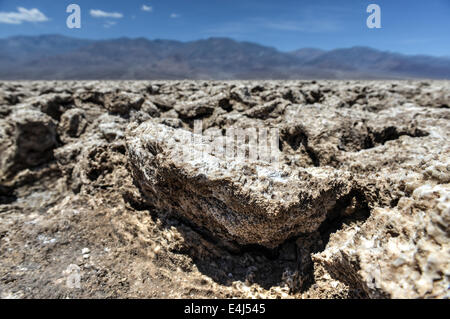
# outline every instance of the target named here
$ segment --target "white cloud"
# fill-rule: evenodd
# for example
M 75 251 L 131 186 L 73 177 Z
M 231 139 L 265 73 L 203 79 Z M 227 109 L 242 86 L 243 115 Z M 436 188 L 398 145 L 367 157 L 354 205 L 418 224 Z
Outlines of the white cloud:
M 122 13 L 114 12 L 107 12 L 100 10 L 96 9 L 98 10 L 90 10 L 90 15 L 95 18 L 122 18 L 123 16 L 123 14 Z
M 150 6 L 148 6 L 144 4 L 143 6 L 142 4 L 141 10 L 143 11 L 152 12 L 153 10 L 154 9 Z
M 170 18 L 179 18 L 180 16 L 180 15 L 176 13 L 172 13 L 170 16 Z
M 103 25 L 105 28 L 109 28 L 117 24 L 117 22 L 115 21 L 105 21 L 107 22 Z
M 340 29 L 340 25 L 333 21 L 321 19 L 314 20 L 310 20 L 298 21 L 289 21 L 267 22 L 265 25 L 266 28 L 284 31 L 292 31 L 312 33 L 331 32 L 336 31 Z
M 212 36 L 225 36 L 242 37 L 252 33 L 260 32 L 263 30 L 271 30 L 289 32 L 314 33 L 325 33 L 336 32 L 343 29 L 339 21 L 333 21 L 323 18 L 315 20 L 307 18 L 300 21 L 273 20 L 258 18 L 253 18 L 245 21 L 240 21 L 230 22 L 220 25 L 213 26 L 204 30 L 203 33 Z
M 13 24 L 21 24 L 24 22 L 44 22 L 49 20 L 41 11 L 35 8 L 29 10 L 22 7 L 18 7 L 16 12 L 0 12 L 0 23 Z

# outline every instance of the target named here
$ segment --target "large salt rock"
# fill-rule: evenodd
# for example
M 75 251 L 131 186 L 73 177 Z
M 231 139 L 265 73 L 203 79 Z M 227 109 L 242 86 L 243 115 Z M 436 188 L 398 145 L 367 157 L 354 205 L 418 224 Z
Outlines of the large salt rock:
M 161 209 L 178 215 L 217 236 L 223 239 L 236 241 L 240 244 L 259 244 L 272 249 L 290 237 L 300 233 L 309 233 L 317 230 L 335 204 L 337 200 L 351 191 L 351 178 L 341 171 L 330 168 L 293 168 L 279 164 L 269 163 L 259 159 L 226 158 L 224 150 L 218 146 L 216 141 L 210 142 L 205 138 L 182 129 L 177 129 L 147 121 L 132 131 L 127 138 L 128 153 L 135 181 L 139 184 L 149 204 Z M 214 142 L 215 151 L 208 150 Z

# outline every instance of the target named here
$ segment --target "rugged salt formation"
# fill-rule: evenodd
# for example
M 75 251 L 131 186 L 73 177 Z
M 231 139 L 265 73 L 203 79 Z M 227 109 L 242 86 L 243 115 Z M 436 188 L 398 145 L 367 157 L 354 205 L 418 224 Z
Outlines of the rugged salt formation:
M 1 120 L 1 136 L 2 140 L 1 152 L 2 156 L 1 163 L 1 176 L 10 177 L 22 169 L 39 165 L 48 161 L 52 156 L 52 151 L 56 144 L 56 126 L 50 117 L 43 113 L 33 110 L 19 107 L 17 111 L 11 113 L 9 120 Z
M 290 237 L 302 233 L 310 233 L 317 230 L 337 201 L 350 193 L 350 175 L 335 169 L 319 170 L 317 168 L 293 169 L 287 166 L 280 167 L 256 160 L 250 161 L 237 157 L 225 158 L 223 149 L 217 155 L 206 153 L 207 141 L 200 138 L 199 144 L 191 132 L 178 130 L 148 121 L 131 133 L 127 141 L 130 161 L 135 170 L 134 176 L 150 203 L 160 208 L 182 214 L 188 220 L 208 229 L 213 235 L 234 240 L 243 245 L 256 243 L 273 249 Z
M 411 198 L 402 197 L 395 209 L 378 208 L 374 209 L 371 216 L 364 225 L 347 229 L 332 236 L 330 243 L 325 251 L 312 257 L 316 262 L 324 264 L 327 269 L 337 277 L 351 285 L 362 288 L 368 296 L 378 298 L 385 297 L 402 298 L 437 297 L 442 298 L 448 296 L 448 281 L 442 274 L 448 274 L 448 260 L 450 260 L 448 233 L 450 200 L 449 195 L 450 189 L 448 185 L 441 185 L 431 186 L 427 184 L 416 189 Z
M 450 142 L 449 82 L 344 82 L 322 81 L 200 82 L 0 82 L 0 297 L 167 297 L 400 298 L 441 298 L 449 296 Z M 231 131 L 273 129 L 278 131 L 276 162 L 261 158 L 228 157 L 224 148 L 227 133 Z M 80 269 L 82 289 L 67 288 L 66 279 L 72 269 Z M 257 146 L 249 139 L 250 148 L 239 143 L 236 148 L 244 155 Z M 204 137 L 195 134 L 196 120 L 201 120 Z

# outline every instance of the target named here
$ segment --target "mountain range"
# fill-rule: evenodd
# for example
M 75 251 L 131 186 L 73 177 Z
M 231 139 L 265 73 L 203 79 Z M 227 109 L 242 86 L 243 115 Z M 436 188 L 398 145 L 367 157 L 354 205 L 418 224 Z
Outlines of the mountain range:
M 226 38 L 212 38 L 188 42 L 182 42 L 170 40 L 151 40 L 144 38 L 122 38 L 107 40 L 91 40 L 72 38 L 59 35 L 43 35 L 41 36 L 18 36 L 0 39 L 0 79 L 6 80 L 133 79 L 302 79 L 314 78 L 321 79 L 398 79 L 421 78 L 450 79 L 450 58 L 419 55 L 412 56 L 364 47 L 343 48 L 327 51 L 314 48 L 305 48 L 291 52 L 282 52 L 277 49 L 249 42 L 240 42 Z

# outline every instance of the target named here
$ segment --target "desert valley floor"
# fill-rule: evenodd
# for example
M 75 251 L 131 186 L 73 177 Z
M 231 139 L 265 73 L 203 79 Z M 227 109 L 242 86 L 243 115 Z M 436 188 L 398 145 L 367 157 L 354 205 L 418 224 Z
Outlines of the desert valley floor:
M 90 81 L 42 82 L 0 82 L 0 298 L 442 298 L 449 297 L 450 269 L 450 81 Z M 249 129 L 260 132 L 268 128 L 278 131 L 278 166 L 258 159 L 242 160 L 217 154 L 202 155 L 199 146 L 217 144 L 229 129 Z M 204 135 L 195 144 L 194 127 L 200 121 Z M 194 159 L 176 155 L 187 150 L 193 154 Z

